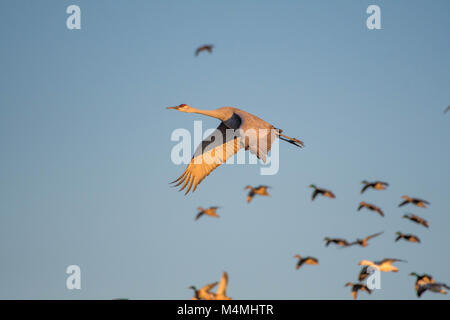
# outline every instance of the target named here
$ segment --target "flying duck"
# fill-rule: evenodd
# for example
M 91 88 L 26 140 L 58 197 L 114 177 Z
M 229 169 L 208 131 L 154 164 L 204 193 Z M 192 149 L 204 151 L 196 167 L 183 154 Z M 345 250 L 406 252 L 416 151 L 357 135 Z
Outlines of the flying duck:
M 386 258 L 380 261 L 373 262 L 369 260 L 360 260 L 359 265 L 374 267 L 377 269 L 382 272 L 398 272 L 398 268 L 392 265 L 395 262 L 406 262 L 406 261 L 398 259 L 390 258 Z
M 267 191 L 267 189 L 271 187 L 264 185 L 260 185 L 256 187 L 253 187 L 249 185 L 247 185 L 244 190 L 250 189 L 248 190 L 250 190 L 247 196 L 247 203 L 250 203 L 254 196 L 257 195 L 265 196 L 269 196 L 269 194 Z
M 365 185 L 364 186 L 361 191 L 361 194 L 365 192 L 368 188 L 372 188 L 375 190 L 385 190 L 387 186 L 389 186 L 390 185 L 386 182 L 379 181 L 369 182 L 365 180 L 361 183 Z
M 211 55 L 214 46 L 212 45 L 203 45 L 196 49 L 195 54 L 195 56 L 198 56 L 200 52 L 204 51 L 208 51 Z
M 368 240 L 369 240 L 382 234 L 384 233 L 382 232 L 378 232 L 378 233 L 370 235 L 362 239 L 358 239 L 354 242 L 350 244 L 352 245 L 355 244 L 359 245 L 363 247 L 367 247 L 368 245 Z
M 360 283 L 357 283 L 347 282 L 345 286 L 351 286 L 352 288 L 352 295 L 353 299 L 357 299 L 357 294 L 359 290 L 364 291 L 365 291 L 369 294 L 371 294 L 372 291 L 365 285 Z
M 210 207 L 206 209 L 201 208 L 203 207 L 198 207 L 197 210 L 199 211 L 197 215 L 196 216 L 195 220 L 198 220 L 201 216 L 206 215 L 213 217 L 219 218 L 219 215 L 217 215 L 216 210 L 220 207 Z
M 411 272 L 409 275 L 411 276 L 415 276 L 416 277 L 415 288 L 417 295 L 418 293 L 420 285 L 421 286 L 428 283 L 434 283 L 435 281 L 431 275 L 425 274 L 420 275 L 415 272 Z
M 374 211 L 378 213 L 383 217 L 384 217 L 384 214 L 382 210 L 378 207 L 372 204 L 367 203 L 363 201 L 362 202 L 361 201 L 357 210 L 359 211 L 364 207 L 372 211 Z
M 425 226 L 427 229 L 429 226 L 428 221 L 416 215 L 412 214 L 407 214 L 403 215 L 403 217 L 404 218 L 410 219 L 409 220 L 421 225 Z
M 318 194 L 319 196 L 319 194 L 329 198 L 335 198 L 335 196 L 330 190 L 322 189 L 317 187 L 313 184 L 312 183 L 309 187 L 313 188 L 314 190 L 312 196 L 312 200 L 314 200 L 315 199 Z
M 426 208 L 426 204 L 427 205 L 431 204 L 427 201 L 420 199 L 416 198 L 412 198 L 405 195 L 404 195 L 401 197 L 405 200 L 399 204 L 398 207 L 404 206 L 405 205 L 409 203 L 411 203 L 417 206 L 422 208 Z
M 297 271 L 303 264 L 315 265 L 318 265 L 318 259 L 317 259 L 313 257 L 308 256 L 304 258 L 301 257 L 301 256 L 297 254 L 293 257 L 295 258 L 299 259 L 298 260 L 296 267 Z
M 400 232 L 396 232 L 397 238 L 396 236 L 395 242 L 396 242 L 401 239 L 405 239 L 406 241 L 420 243 L 420 239 L 416 236 L 411 234 L 404 234 Z
M 333 243 L 339 246 L 343 247 L 347 247 L 351 245 L 347 240 L 339 238 L 332 238 L 326 237 L 325 236 L 324 241 L 326 241 L 325 246 L 328 247 L 330 243 Z

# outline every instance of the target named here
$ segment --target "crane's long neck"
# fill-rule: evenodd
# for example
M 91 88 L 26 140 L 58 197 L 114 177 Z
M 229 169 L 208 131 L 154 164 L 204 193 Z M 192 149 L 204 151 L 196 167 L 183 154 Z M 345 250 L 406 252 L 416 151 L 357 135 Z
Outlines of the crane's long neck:
M 218 119 L 222 121 L 224 121 L 228 120 L 228 118 L 224 113 L 219 110 L 203 110 L 191 107 L 189 110 L 189 113 L 195 113 L 204 115 Z

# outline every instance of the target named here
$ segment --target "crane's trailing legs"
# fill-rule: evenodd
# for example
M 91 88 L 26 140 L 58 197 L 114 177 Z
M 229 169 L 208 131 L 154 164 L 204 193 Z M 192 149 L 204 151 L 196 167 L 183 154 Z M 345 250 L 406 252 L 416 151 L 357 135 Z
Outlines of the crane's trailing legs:
M 304 147 L 304 143 L 298 139 L 289 137 L 283 134 L 281 129 L 275 128 L 276 129 L 276 133 L 279 137 L 279 139 L 283 140 L 295 145 L 296 146 L 300 148 Z

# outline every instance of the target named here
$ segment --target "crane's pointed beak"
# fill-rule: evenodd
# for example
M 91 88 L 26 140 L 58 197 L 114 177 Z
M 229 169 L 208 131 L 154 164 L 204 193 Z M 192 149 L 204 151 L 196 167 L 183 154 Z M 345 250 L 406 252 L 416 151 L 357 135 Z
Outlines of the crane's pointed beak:
M 177 106 L 172 106 L 174 107 L 166 107 L 166 109 L 177 109 Z

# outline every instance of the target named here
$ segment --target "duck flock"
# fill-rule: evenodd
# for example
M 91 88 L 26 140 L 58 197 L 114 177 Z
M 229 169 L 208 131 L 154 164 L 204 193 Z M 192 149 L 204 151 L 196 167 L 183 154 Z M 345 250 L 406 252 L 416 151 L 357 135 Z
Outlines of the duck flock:
M 235 108 L 227 107 L 209 111 L 202 111 L 183 104 L 176 107 L 168 107 L 180 111 L 198 113 L 213 117 L 223 121 L 218 129 L 220 131 L 222 127 L 237 129 L 242 129 L 242 123 L 247 124 L 251 122 L 256 129 L 263 127 L 273 129 L 280 139 L 302 148 L 303 144 L 300 140 L 282 135 L 282 130 L 275 128 L 257 117 Z M 202 156 L 214 157 L 214 152 L 210 153 L 211 149 L 223 148 L 225 151 L 217 165 L 206 164 L 194 162 L 197 152 L 185 172 L 174 182 L 178 182 L 177 186 L 184 182 L 181 191 L 188 185 L 187 194 L 193 183 L 195 189 L 199 183 L 217 167 L 238 151 L 240 147 L 256 154 L 259 158 L 265 160 L 264 156 L 253 150 L 251 142 L 246 144 L 240 141 L 233 140 L 234 145 L 229 152 L 229 141 L 210 147 L 209 151 L 201 150 Z M 398 268 L 393 263 L 406 263 L 407 261 L 396 258 L 385 258 L 379 261 L 374 261 L 365 259 L 360 261 L 361 270 L 357 276 L 358 282 L 347 282 L 344 287 L 350 287 L 352 297 L 356 300 L 359 290 L 371 294 L 374 289 L 364 283 L 374 271 L 385 272 L 398 272 Z M 193 300 L 232 300 L 226 293 L 228 284 L 228 274 L 224 271 L 219 282 L 214 282 L 203 286 L 198 289 L 194 286 L 188 287 L 194 291 Z M 447 294 L 446 289 L 450 289 L 448 285 L 434 279 L 430 274 L 419 274 L 411 271 L 410 275 L 415 277 L 415 290 L 418 297 L 422 296 L 426 291 L 443 294 Z M 353 246 L 367 247 L 370 241 L 385 234 L 381 231 L 361 239 L 350 240 L 341 238 L 324 237 L 325 246 L 335 245 L 341 248 L 347 248 Z M 247 203 L 251 202 L 255 196 L 269 196 L 268 190 L 270 187 L 266 185 L 253 186 L 247 185 L 243 190 L 248 190 L 247 197 Z M 397 207 L 403 207 L 407 205 L 425 209 L 431 203 L 422 199 L 404 195 Z M 378 191 L 387 190 L 389 183 L 382 181 L 364 181 L 362 183 L 361 195 L 370 189 Z M 319 259 L 312 256 L 303 256 L 295 253 L 296 262 L 295 267 L 298 271 L 307 265 L 319 265 Z M 330 190 L 318 187 L 314 183 L 308 186 L 313 189 L 311 202 L 316 200 L 318 196 L 335 200 L 335 194 Z M 373 212 L 381 217 L 385 217 L 383 210 L 375 204 L 361 201 L 356 211 Z M 395 242 L 402 241 L 419 244 L 421 241 L 419 236 L 398 231 L 393 236 Z M 218 206 L 206 208 L 199 207 L 195 220 L 205 216 L 219 218 L 217 212 Z M 416 214 L 408 213 L 401 217 L 429 229 L 429 222 Z M 198 48 L 195 52 L 196 57 L 203 50 L 212 53 L 213 45 L 205 45 Z M 208 143 L 207 139 L 200 145 L 205 148 L 203 144 Z M 219 284 L 216 292 L 211 291 Z M 450 110 L 449 105 L 444 112 Z

